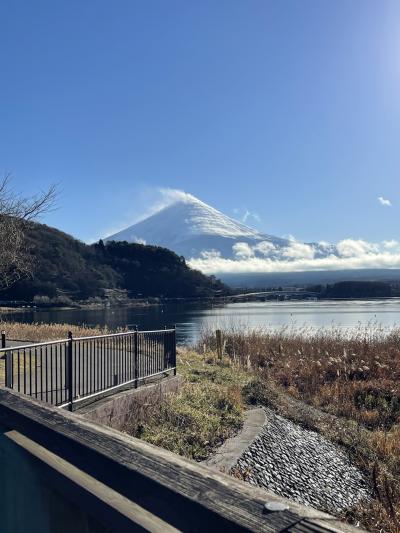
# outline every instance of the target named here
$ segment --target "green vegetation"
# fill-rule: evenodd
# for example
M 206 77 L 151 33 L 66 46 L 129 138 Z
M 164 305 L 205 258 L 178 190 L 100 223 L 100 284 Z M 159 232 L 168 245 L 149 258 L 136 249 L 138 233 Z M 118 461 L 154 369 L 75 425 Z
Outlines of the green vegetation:
M 44 225 L 31 222 L 27 224 L 25 232 L 27 247 L 34 266 L 33 276 L 19 281 L 1 294 L 3 300 L 13 300 L 34 301 L 38 304 L 49 304 L 67 305 L 74 301 L 96 298 L 103 299 L 113 290 L 131 298 L 162 297 L 207 297 L 227 290 L 223 284 L 214 278 L 189 268 L 183 258 L 164 248 L 119 242 L 112 242 L 106 245 L 102 242 L 89 246 L 62 232 Z
M 135 424 L 136 415 L 132 417 L 132 423 L 124 430 L 135 436 L 179 454 L 199 461 L 207 458 L 216 447 L 239 430 L 243 424 L 244 403 L 241 391 L 250 378 L 249 374 L 244 371 L 233 368 L 228 361 L 217 362 L 213 359 L 205 359 L 190 351 L 180 349 L 178 371 L 184 378 L 184 383 L 178 393 L 169 395 L 161 405 L 157 401 L 149 405 L 144 418 L 145 423 Z

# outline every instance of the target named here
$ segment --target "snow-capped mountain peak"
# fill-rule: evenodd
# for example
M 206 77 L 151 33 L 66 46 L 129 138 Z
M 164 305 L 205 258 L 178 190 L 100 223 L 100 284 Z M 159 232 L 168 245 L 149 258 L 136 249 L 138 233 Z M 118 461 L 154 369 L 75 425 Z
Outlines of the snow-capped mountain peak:
M 290 247 L 291 241 L 286 239 L 264 234 L 222 213 L 213 207 L 203 202 L 190 194 L 182 193 L 174 201 L 143 220 L 107 238 L 109 240 L 136 242 L 156 245 L 168 248 L 183 256 L 188 260 L 201 257 L 210 252 L 216 253 L 225 258 L 237 258 L 251 250 L 265 257 L 269 256 L 273 257 L 281 250 Z

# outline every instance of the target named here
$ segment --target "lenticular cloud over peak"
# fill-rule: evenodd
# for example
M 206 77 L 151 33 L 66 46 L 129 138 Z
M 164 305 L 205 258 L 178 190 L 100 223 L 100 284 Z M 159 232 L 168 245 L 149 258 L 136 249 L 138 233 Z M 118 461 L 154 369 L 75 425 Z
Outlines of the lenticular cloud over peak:
M 148 217 L 105 239 L 151 244 L 168 248 L 185 257 L 191 266 L 209 274 L 215 273 L 280 272 L 373 268 L 400 268 L 400 243 L 395 240 L 388 240 L 381 243 L 371 243 L 361 239 L 344 239 L 335 245 L 322 241 L 318 243 L 304 243 L 292 237 L 283 238 L 263 233 L 226 215 L 187 192 L 171 189 L 161 189 L 162 200 L 155 205 Z
M 176 189 L 165 188 L 161 188 L 159 191 L 162 198 L 161 203 L 164 203 L 163 207 L 170 205 L 177 202 L 190 203 L 198 203 L 202 204 L 204 203 L 193 195 L 184 191 Z

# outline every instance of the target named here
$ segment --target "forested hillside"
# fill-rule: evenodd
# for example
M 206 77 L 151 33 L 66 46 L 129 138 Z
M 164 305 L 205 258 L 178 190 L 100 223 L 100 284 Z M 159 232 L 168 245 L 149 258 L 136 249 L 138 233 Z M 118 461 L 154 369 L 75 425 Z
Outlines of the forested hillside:
M 42 224 L 29 223 L 26 235 L 28 249 L 34 260 L 34 271 L 32 276 L 22 280 L 0 294 L 1 299 L 14 299 L 30 301 L 41 296 L 52 299 L 59 298 L 82 300 L 94 297 L 103 298 L 109 289 L 126 289 L 129 297 L 203 297 L 226 291 L 226 287 L 220 281 L 189 268 L 184 259 L 164 248 L 121 242 L 99 243 L 87 245 L 60 231 Z
M 374 281 L 343 281 L 330 285 L 329 283 L 322 291 L 322 296 L 326 298 L 384 298 L 394 295 L 394 289 L 392 290 L 390 283 Z

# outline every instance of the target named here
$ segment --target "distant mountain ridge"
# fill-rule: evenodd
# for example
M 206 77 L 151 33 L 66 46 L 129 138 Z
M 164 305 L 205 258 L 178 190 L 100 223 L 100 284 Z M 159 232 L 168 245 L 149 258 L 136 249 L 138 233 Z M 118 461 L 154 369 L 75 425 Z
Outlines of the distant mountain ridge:
M 243 244 L 248 246 L 253 254 L 275 259 L 280 257 L 282 250 L 292 247 L 292 240 L 266 234 L 253 229 L 242 223 L 231 218 L 191 195 L 186 195 L 143 220 L 117 233 L 106 238 L 105 241 L 117 241 L 138 242 L 165 247 L 184 257 L 188 260 L 203 257 L 208 253 L 218 253 L 221 257 L 229 259 L 240 258 L 240 254 L 246 253 L 246 246 L 243 250 Z M 309 245 L 317 258 L 332 252 L 333 247 L 329 249 L 313 243 Z
M 219 278 L 229 286 L 236 289 L 241 288 L 261 289 L 280 286 L 284 287 L 291 286 L 302 286 L 316 284 L 328 284 L 346 281 L 398 282 L 400 279 L 400 269 L 356 269 L 354 270 L 336 270 L 318 271 L 262 273 L 220 273 Z

